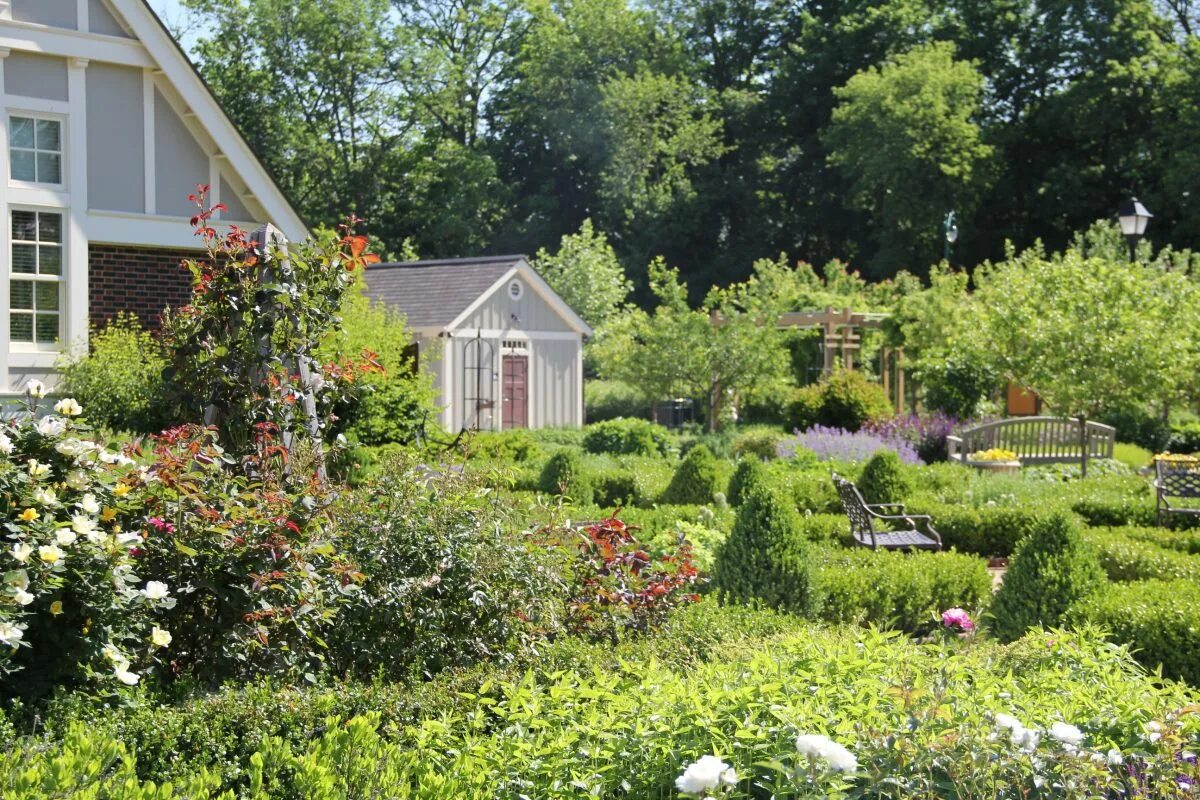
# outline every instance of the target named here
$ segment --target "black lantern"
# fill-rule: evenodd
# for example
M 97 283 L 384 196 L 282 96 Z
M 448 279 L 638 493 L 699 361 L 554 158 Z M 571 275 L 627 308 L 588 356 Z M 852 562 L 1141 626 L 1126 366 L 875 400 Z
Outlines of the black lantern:
M 1149 221 L 1153 216 L 1135 196 L 1123 204 L 1118 211 L 1118 217 L 1122 233 L 1129 245 L 1131 262 L 1136 259 L 1136 246 L 1144 235 Z

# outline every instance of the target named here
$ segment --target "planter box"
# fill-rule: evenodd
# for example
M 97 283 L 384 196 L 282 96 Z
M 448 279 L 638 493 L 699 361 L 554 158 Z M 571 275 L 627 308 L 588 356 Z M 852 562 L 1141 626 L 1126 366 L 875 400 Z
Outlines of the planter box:
M 1021 462 L 1017 460 L 1015 461 L 967 461 L 966 464 L 983 472 L 999 473 L 1004 474 L 1017 473 L 1021 468 Z

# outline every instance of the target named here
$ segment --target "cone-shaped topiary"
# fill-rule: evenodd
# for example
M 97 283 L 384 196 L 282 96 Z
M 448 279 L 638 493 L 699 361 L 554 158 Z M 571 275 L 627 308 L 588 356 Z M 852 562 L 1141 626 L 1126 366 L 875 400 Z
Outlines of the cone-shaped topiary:
M 1100 588 L 1106 582 L 1098 556 L 1081 538 L 1078 522 L 1067 512 L 1056 512 L 1037 521 L 1028 536 L 1019 542 L 1001 588 L 993 600 L 989 613 L 991 630 L 1003 641 L 1012 641 L 1022 637 L 1030 627 L 1059 625 L 1071 605 Z
M 858 484 L 859 489 L 867 503 L 902 503 L 912 491 L 912 483 L 906 470 L 898 455 L 890 450 L 879 450 L 867 461 Z
M 741 505 L 744 498 L 754 486 L 767 486 L 766 470 L 762 461 L 752 457 L 740 460 L 729 482 L 727 492 L 727 501 L 730 506 L 735 508 Z
M 680 463 L 661 499 L 663 504 L 686 505 L 704 505 L 711 504 L 716 493 L 722 488 L 719 484 L 719 467 L 715 457 L 706 445 L 701 444 L 692 448 Z
M 582 459 L 576 450 L 566 448 L 554 453 L 547 462 L 541 474 L 539 484 L 540 490 L 548 494 L 569 496 L 577 505 L 587 505 L 593 502 L 593 488 L 583 471 Z
M 819 611 L 821 596 L 810 554 L 811 545 L 801 533 L 799 515 L 790 505 L 783 503 L 765 486 L 753 485 L 745 492 L 733 530 L 719 549 L 714 567 L 713 585 L 723 602 L 748 602 L 811 617 Z

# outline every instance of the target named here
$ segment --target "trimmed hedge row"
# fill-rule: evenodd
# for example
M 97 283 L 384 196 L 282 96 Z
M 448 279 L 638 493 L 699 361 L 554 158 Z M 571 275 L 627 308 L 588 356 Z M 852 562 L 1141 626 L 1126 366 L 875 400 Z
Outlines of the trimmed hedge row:
M 1112 641 L 1129 645 L 1136 659 L 1150 669 L 1161 667 L 1164 676 L 1183 680 L 1193 684 L 1200 683 L 1200 588 L 1194 580 L 1152 580 L 1110 585 L 1079 602 L 1068 613 L 1067 622 L 1073 624 L 1094 623 L 1107 630 Z
M 857 549 L 822 548 L 816 557 L 819 565 L 818 578 L 825 599 L 819 618 L 832 623 L 872 624 L 879 627 L 899 629 L 911 633 L 927 631 L 939 625 L 939 612 L 956 607 L 977 610 L 984 606 L 991 594 L 992 583 L 984 562 L 976 557 L 952 552 L 907 554 Z
M 1177 579 L 1200 580 L 1200 558 L 1180 551 L 1166 549 L 1146 540 L 1134 538 L 1130 535 L 1130 529 L 1093 529 L 1085 532 L 1084 538 L 1097 552 L 1105 572 L 1111 581 L 1125 582 L 1155 579 L 1170 580 Z

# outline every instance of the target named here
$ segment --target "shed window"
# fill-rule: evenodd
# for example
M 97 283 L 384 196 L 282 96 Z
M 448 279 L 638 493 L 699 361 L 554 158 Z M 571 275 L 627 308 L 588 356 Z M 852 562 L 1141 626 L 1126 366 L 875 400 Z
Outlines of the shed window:
M 61 300 L 63 284 L 63 216 L 59 213 L 19 210 L 11 211 L 10 298 L 10 338 L 13 343 L 54 345 L 60 337 Z
M 9 120 L 10 174 L 11 180 L 58 185 L 62 185 L 62 123 L 57 120 L 16 116 L 11 116 Z

